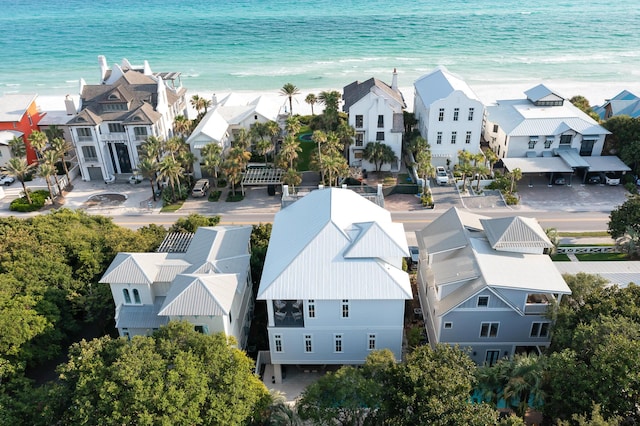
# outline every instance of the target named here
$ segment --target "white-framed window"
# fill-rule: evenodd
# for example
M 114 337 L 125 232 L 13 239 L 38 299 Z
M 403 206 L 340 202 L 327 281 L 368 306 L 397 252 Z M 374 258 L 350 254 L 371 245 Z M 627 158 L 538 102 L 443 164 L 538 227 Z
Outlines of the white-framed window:
M 549 335 L 550 322 L 533 322 L 531 328 L 530 337 L 536 338 L 539 337 L 548 337 Z
M 440 121 L 440 122 L 444 121 L 444 114 L 445 110 L 444 108 L 440 108 L 439 110 L 438 121 Z
M 561 135 L 560 140 L 560 145 L 571 145 L 573 137 L 571 134 L 567 134 L 569 135 Z
M 128 289 L 123 289 L 123 294 L 124 300 L 126 304 L 131 304 L 131 297 Z
M 307 305 L 308 313 L 308 317 L 311 318 L 315 318 L 315 301 L 313 300 L 308 300 Z
M 79 141 L 89 141 L 93 140 L 91 128 L 85 127 L 81 127 L 76 129 L 77 136 Z
M 442 143 L 442 136 L 444 134 L 440 131 L 438 132 L 437 133 L 436 144 L 438 144 L 438 145 Z
M 282 343 L 282 335 L 278 334 L 274 335 L 274 346 L 275 352 L 279 352 L 277 353 L 283 352 Z
M 108 123 L 108 128 L 110 133 L 124 133 L 125 131 L 124 126 L 120 123 Z
M 454 108 L 453 119 L 453 121 L 458 121 L 459 115 L 459 108 Z
M 468 111 L 468 121 L 473 121 L 474 115 L 474 109 L 472 106 Z
M 457 132 L 456 131 L 452 131 L 451 136 L 451 144 L 456 144 L 457 134 Z
M 344 318 L 349 318 L 349 314 L 350 306 L 349 300 L 345 299 L 343 299 L 341 303 L 341 317 Z
M 129 330 L 127 329 L 129 328 L 123 328 L 122 331 L 122 335 L 128 340 L 130 340 L 131 339 Z
M 368 334 L 368 350 L 375 350 L 376 348 L 376 334 L 370 334 L 372 333 Z
M 134 301 L 135 304 L 141 304 L 141 300 L 140 295 L 138 289 L 133 289 L 133 293 Z
M 313 352 L 312 335 L 308 334 L 304 335 L 304 350 L 306 353 L 310 353 Z
M 85 161 L 97 161 L 98 159 L 96 150 L 94 146 L 89 145 L 87 146 L 83 146 L 81 147 L 83 155 Z
M 479 296 L 477 299 L 477 307 L 488 307 L 489 301 L 489 296 Z
M 384 115 L 378 115 L 377 126 L 379 128 L 384 128 Z
M 445 322 L 444 325 L 444 329 L 451 329 L 452 327 L 452 322 Z
M 472 133 L 471 131 L 467 131 L 466 133 L 465 140 L 465 144 L 470 144 L 471 142 L 471 137 Z
M 355 127 L 358 128 L 362 128 L 363 126 L 363 115 L 356 115 L 355 118 Z
M 362 147 L 364 144 L 364 133 L 362 132 L 357 132 L 355 136 L 355 146 L 358 147 Z
M 482 322 L 481 325 L 480 337 L 497 337 L 499 327 L 499 323 L 497 322 Z
M 499 128 L 498 124 L 494 124 L 493 127 L 493 133 L 497 133 Z
M 385 139 L 385 132 L 376 132 L 376 141 L 384 141 Z
M 553 143 L 555 138 L 554 136 L 548 136 L 545 138 L 545 142 L 544 145 L 545 149 L 549 149 Z
M 335 334 L 334 337 L 334 352 L 338 353 L 342 353 L 343 351 L 343 339 L 342 334 Z
M 538 142 L 538 138 L 536 137 L 530 137 L 529 140 L 528 145 L 529 149 L 534 149 L 537 142 Z
M 207 334 L 208 332 L 208 327 L 204 325 L 194 325 L 194 330 L 199 333 L 203 334 Z
M 146 140 L 148 136 L 148 132 L 146 127 L 134 127 L 134 131 L 135 139 L 138 140 Z

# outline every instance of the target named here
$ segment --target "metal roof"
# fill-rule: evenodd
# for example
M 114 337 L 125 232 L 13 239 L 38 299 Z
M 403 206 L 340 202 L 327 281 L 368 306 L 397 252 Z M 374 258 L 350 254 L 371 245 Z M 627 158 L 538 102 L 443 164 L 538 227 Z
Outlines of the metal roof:
M 103 275 L 99 282 L 113 284 L 142 284 L 149 285 L 153 283 L 158 272 L 159 266 L 167 257 L 167 253 L 118 253 L 108 268 Z
M 620 171 L 624 172 L 632 170 L 616 156 L 592 156 L 590 157 L 583 157 L 586 162 L 587 162 L 589 167 L 589 171 L 594 172 L 616 172 Z
M 16 122 L 20 121 L 27 111 L 32 102 L 36 102 L 37 94 L 6 94 L 0 97 L 0 122 Z
M 208 111 L 185 142 L 197 149 L 193 144 L 197 142 L 198 144 L 217 143 L 219 144 L 224 138 L 228 131 L 229 124 L 222 116 L 218 110 L 221 106 L 217 106 Z
M 350 190 L 338 188 L 329 188 L 314 191 L 277 213 L 275 218 L 257 299 L 411 299 L 412 294 L 407 274 L 401 268 L 401 253 L 408 253 L 406 238 L 401 226 L 393 225 L 390 213 Z M 361 237 L 370 242 L 371 247 L 352 247 Z M 360 255 L 368 254 L 368 257 L 349 258 L 345 255 L 351 248 Z M 391 252 L 395 253 L 393 265 L 383 258 Z M 377 227 L 359 225 L 368 222 L 375 222 Z M 363 233 L 372 233 L 365 237 Z
M 580 156 L 577 150 L 573 148 L 569 149 L 559 149 L 555 151 L 558 155 L 564 161 L 572 168 L 585 167 L 589 167 L 589 163 L 585 159 L 585 157 Z
M 420 77 L 414 83 L 416 93 L 421 99 L 424 105 L 427 107 L 436 101 L 447 97 L 455 91 L 462 91 L 469 99 L 480 100 L 477 96 L 466 82 L 460 77 L 449 72 L 444 66 L 440 66 L 430 73 Z
M 173 253 L 185 253 L 193 238 L 194 233 L 182 232 L 174 232 L 166 235 L 156 252 Z
M 204 275 L 186 274 L 179 276 L 174 280 L 158 315 L 165 316 L 196 316 L 200 315 L 213 316 L 228 315 L 239 283 L 238 276 L 234 274 L 212 274 Z
M 578 262 L 554 262 L 554 265 L 561 274 L 570 274 L 574 275 L 580 273 L 598 275 L 607 280 L 612 285 L 617 285 L 620 287 L 625 287 L 630 283 L 640 285 L 640 261 L 599 261 L 585 262 L 582 261 Z
M 565 98 L 552 90 L 543 84 L 540 84 L 524 92 L 527 98 L 535 102 L 543 99 L 548 97 L 552 97 L 559 100 L 561 99 L 564 100 Z
M 122 305 L 118 314 L 116 323 L 116 327 L 119 328 L 155 329 L 168 323 L 168 318 L 158 316 L 158 312 L 166 297 L 156 297 L 153 305 Z
M 507 250 L 517 248 L 550 248 L 554 246 L 535 219 L 518 216 L 513 217 L 486 219 L 481 220 L 486 235 L 492 248 L 496 250 Z
M 23 132 L 11 130 L 3 130 L 1 131 L 0 132 L 0 144 L 3 145 L 8 145 L 11 140 L 15 137 L 19 137 L 23 136 Z
M 559 157 L 532 157 L 530 158 L 503 158 L 502 161 L 507 170 L 512 171 L 517 168 L 521 170 L 522 173 L 548 173 L 552 172 L 561 173 L 572 173 L 573 169 L 564 161 Z

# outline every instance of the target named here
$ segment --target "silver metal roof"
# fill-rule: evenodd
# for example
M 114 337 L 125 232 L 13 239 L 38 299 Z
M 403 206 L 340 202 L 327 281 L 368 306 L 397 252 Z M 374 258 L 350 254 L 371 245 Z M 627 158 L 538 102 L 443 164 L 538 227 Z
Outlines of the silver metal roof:
M 561 274 L 568 274 L 575 275 L 579 273 L 598 275 L 607 280 L 612 285 L 617 285 L 620 287 L 625 287 L 630 283 L 640 285 L 640 261 L 597 261 L 585 262 L 582 261 L 578 262 L 554 262 L 554 265 Z

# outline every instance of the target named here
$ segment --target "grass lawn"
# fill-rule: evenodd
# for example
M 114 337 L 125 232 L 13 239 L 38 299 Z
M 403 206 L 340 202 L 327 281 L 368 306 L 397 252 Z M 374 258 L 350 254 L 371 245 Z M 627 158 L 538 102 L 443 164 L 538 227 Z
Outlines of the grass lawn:
M 184 200 L 180 200 L 175 203 L 173 203 L 169 205 L 163 206 L 160 211 L 161 212 L 165 212 L 169 213 L 174 212 L 178 210 L 183 206 Z
M 557 261 L 559 262 L 570 261 L 569 257 L 565 254 L 556 254 L 551 256 L 552 261 L 556 262 Z
M 306 132 L 301 131 L 297 136 L 302 150 L 299 154 L 297 162 L 297 171 L 305 171 L 309 170 L 311 155 L 316 146 L 316 144 L 312 141 L 308 141 L 300 139 L 302 137 L 306 135 L 312 135 L 308 128 Z
M 605 231 L 593 231 L 589 232 L 559 232 L 558 235 L 560 237 L 568 237 L 566 238 L 575 237 L 575 238 L 582 237 L 610 237 L 609 233 Z
M 623 253 L 586 253 L 582 254 L 576 254 L 576 257 L 581 261 L 624 261 L 629 260 L 627 254 Z

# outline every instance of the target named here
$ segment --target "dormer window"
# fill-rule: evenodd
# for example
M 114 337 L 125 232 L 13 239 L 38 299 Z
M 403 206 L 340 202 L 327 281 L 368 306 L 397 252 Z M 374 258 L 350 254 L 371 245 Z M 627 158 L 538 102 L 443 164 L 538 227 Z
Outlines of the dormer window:
M 479 296 L 477 300 L 477 307 L 488 307 L 489 300 L 489 296 Z
M 119 100 L 120 98 L 120 97 L 117 93 L 113 93 L 108 96 L 109 101 L 110 100 Z

